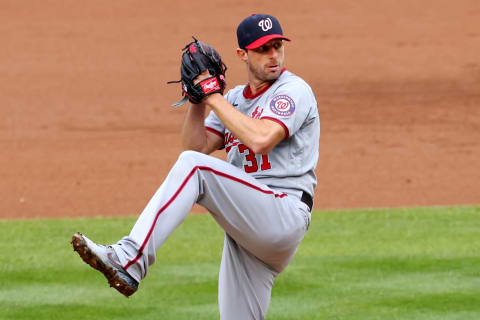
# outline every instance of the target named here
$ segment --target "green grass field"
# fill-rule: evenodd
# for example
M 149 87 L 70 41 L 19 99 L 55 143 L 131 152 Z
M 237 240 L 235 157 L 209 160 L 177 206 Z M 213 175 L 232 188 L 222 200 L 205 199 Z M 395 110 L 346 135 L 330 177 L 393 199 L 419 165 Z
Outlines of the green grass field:
M 268 315 L 268 319 L 455 319 L 480 319 L 480 207 L 457 207 L 453 208 L 425 208 L 315 212 L 310 229 L 291 265 L 277 278 Z M 156 265 L 152 267 L 137 293 L 127 299 L 109 287 L 103 276 L 82 262 L 69 243 L 72 234 L 79 230 L 98 242 L 109 243 L 128 233 L 136 218 L 114 218 L 39 220 L 0 220 L 0 319 L 218 319 L 217 294 L 217 276 L 223 241 L 223 233 L 210 216 L 191 215 L 159 251 Z

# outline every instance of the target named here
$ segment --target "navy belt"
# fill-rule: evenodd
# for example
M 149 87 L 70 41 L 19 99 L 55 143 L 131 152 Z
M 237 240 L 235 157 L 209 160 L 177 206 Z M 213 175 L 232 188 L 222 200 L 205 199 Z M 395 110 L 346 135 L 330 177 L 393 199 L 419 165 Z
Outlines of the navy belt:
M 309 208 L 311 213 L 313 206 L 313 200 L 311 196 L 308 193 L 304 192 L 303 192 L 301 197 L 301 201 L 307 205 Z

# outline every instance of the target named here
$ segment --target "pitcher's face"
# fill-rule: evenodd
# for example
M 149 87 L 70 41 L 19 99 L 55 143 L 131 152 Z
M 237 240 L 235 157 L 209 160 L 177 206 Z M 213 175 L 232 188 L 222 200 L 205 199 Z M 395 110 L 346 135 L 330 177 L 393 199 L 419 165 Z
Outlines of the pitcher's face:
M 273 39 L 262 46 L 256 49 L 247 50 L 247 58 L 248 70 L 255 79 L 262 81 L 274 81 L 281 75 L 284 64 L 284 47 L 282 39 Z

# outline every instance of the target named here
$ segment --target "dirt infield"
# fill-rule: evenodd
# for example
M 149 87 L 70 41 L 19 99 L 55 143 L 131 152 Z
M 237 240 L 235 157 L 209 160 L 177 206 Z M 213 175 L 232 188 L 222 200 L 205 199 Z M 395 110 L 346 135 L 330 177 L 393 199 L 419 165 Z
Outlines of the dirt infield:
M 322 124 L 316 208 L 344 208 L 434 205 L 480 204 L 480 2 L 475 0 L 337 1 L 262 1 L 213 1 L 209 3 L 180 1 L 20 1 L 2 0 L 0 14 L 0 177 L 0 218 L 103 216 L 138 214 L 159 185 L 180 152 L 179 130 L 185 110 L 168 107 L 180 97 L 179 86 L 166 86 L 166 81 L 178 79 L 179 50 L 193 35 L 217 48 L 229 67 L 227 74 L 229 87 L 246 82 L 245 71 L 234 55 L 236 46 L 235 29 L 239 21 L 252 12 L 267 12 L 279 17 L 286 34 L 294 40 L 286 48 L 286 67 L 309 82 L 316 93 Z

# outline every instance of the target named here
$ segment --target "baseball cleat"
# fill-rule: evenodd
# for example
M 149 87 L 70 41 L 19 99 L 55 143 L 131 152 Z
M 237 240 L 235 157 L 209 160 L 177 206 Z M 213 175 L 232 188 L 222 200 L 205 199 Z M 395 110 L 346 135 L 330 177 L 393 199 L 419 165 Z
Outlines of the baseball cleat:
M 78 253 L 85 263 L 89 264 L 93 268 L 101 272 L 107 279 L 111 287 L 114 288 L 128 298 L 131 295 L 137 291 L 138 287 L 138 282 L 129 275 L 122 267 L 112 247 L 96 244 L 81 233 L 78 232 L 73 235 L 72 240 L 73 249 Z

